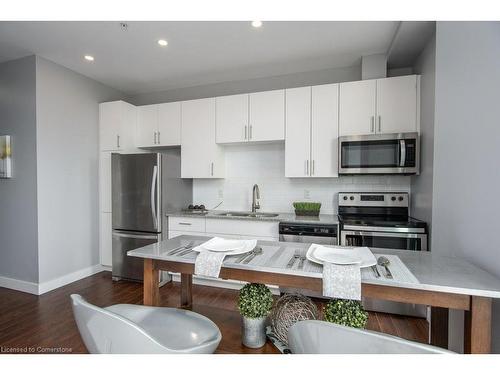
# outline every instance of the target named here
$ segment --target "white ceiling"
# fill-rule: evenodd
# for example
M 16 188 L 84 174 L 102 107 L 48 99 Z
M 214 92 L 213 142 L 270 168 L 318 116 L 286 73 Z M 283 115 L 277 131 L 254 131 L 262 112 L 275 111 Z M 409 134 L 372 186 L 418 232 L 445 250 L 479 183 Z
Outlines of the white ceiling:
M 133 94 L 230 81 L 357 65 L 361 56 L 387 52 L 398 28 L 399 22 L 266 22 L 258 29 L 251 27 L 250 22 L 177 22 L 128 22 L 128 29 L 123 31 L 118 22 L 0 22 L 0 62 L 36 54 L 129 94 Z M 159 38 L 167 39 L 169 44 L 163 48 L 156 43 Z M 92 64 L 82 58 L 86 53 L 96 57 Z

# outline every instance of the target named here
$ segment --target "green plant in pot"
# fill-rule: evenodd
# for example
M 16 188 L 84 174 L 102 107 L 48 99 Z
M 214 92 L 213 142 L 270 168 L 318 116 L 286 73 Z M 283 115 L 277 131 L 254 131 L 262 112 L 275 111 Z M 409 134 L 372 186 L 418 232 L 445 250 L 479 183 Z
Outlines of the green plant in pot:
M 242 341 L 245 346 L 252 348 L 260 348 L 266 343 L 266 336 L 265 329 L 266 319 L 270 312 L 273 304 L 273 297 L 271 292 L 268 287 L 262 284 L 251 283 L 246 285 L 240 290 L 238 302 L 238 308 L 243 318 L 242 333 Z
M 295 210 L 295 214 L 298 216 L 319 216 L 321 205 L 321 203 L 317 202 L 294 202 L 293 205 Z
M 356 328 L 365 328 L 368 318 L 368 314 L 363 308 L 360 302 L 355 300 L 333 299 L 328 302 L 324 309 L 324 319 L 325 321 L 338 324 Z

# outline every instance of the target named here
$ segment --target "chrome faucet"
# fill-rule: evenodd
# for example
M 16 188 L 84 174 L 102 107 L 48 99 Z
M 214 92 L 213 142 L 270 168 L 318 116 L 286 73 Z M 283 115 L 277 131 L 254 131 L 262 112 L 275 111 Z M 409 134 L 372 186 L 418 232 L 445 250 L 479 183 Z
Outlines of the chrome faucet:
M 252 207 L 252 212 L 255 213 L 257 209 L 260 209 L 260 202 L 259 204 L 260 195 L 259 188 L 257 184 L 256 183 L 253 187 Z

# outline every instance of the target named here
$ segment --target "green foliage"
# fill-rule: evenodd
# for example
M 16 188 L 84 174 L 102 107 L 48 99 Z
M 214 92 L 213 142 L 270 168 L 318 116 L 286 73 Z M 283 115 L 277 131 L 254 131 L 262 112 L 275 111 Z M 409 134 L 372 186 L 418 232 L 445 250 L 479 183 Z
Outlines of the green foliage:
M 294 202 L 293 205 L 294 209 L 298 211 L 320 211 L 321 205 L 321 203 L 317 202 Z
M 329 301 L 324 310 L 324 319 L 328 322 L 334 323 L 356 328 L 363 328 L 366 326 L 368 315 L 359 301 L 339 299 L 334 299 Z
M 247 284 L 240 290 L 238 302 L 238 308 L 241 314 L 242 315 L 248 318 L 255 319 L 265 317 L 268 315 L 271 310 L 273 303 L 273 297 L 271 292 L 268 287 L 262 284 L 250 283 L 252 284 Z

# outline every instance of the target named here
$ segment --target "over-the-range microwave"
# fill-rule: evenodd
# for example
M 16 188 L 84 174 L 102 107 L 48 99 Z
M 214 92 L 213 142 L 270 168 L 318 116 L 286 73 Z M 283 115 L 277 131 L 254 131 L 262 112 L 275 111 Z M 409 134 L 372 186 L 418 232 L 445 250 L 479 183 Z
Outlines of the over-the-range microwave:
M 339 174 L 343 175 L 366 174 L 403 174 L 407 175 L 419 173 L 420 142 L 418 133 L 413 132 L 409 133 L 375 134 L 366 135 L 346 136 L 339 137 L 339 155 L 338 159 L 339 163 Z

